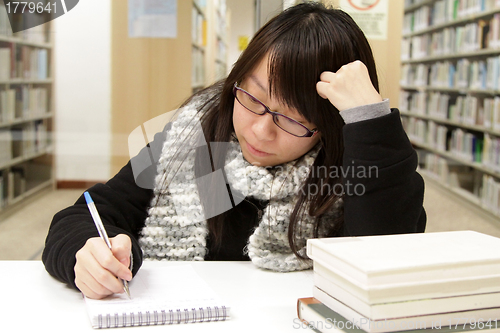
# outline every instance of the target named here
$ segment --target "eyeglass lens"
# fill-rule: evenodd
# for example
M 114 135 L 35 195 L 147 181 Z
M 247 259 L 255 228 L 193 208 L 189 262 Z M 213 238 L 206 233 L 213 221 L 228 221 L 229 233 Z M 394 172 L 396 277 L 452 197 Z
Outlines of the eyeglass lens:
M 274 122 L 277 126 L 289 133 L 298 136 L 304 136 L 309 133 L 306 128 L 302 125 L 296 121 L 283 115 L 276 113 L 272 114 Z M 254 113 L 261 115 L 266 112 L 266 108 L 263 103 L 254 97 L 242 90 L 236 88 L 236 98 L 245 108 Z

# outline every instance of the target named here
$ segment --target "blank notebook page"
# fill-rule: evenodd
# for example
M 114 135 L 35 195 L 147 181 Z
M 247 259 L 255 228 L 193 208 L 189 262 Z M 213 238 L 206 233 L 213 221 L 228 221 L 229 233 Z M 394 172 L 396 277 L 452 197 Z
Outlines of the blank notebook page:
M 93 327 L 98 328 L 182 323 L 227 320 L 229 308 L 216 294 L 209 286 L 195 271 L 190 265 L 176 265 L 167 267 L 151 268 L 142 268 L 129 284 L 131 299 L 124 294 L 116 294 L 101 300 L 90 299 L 85 297 L 87 308 Z

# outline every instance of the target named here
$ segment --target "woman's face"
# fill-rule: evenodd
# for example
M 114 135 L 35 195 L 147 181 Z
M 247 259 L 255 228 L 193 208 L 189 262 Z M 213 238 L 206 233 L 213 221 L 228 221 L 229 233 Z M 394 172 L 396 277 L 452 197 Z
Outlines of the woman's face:
M 295 160 L 303 155 L 316 145 L 321 135 L 318 133 L 312 137 L 297 137 L 290 134 L 281 129 L 273 122 L 273 118 L 270 114 L 258 115 L 251 112 L 241 105 L 235 97 L 234 103 L 233 116 L 233 123 L 236 135 L 241 147 L 244 158 L 251 164 L 259 166 L 273 166 Z M 239 86 L 266 105 L 270 110 L 278 112 L 294 119 L 300 122 L 312 131 L 316 126 L 310 123 L 294 109 L 292 109 L 281 104 L 272 96 L 268 95 L 268 57 L 265 57 L 257 67 Z

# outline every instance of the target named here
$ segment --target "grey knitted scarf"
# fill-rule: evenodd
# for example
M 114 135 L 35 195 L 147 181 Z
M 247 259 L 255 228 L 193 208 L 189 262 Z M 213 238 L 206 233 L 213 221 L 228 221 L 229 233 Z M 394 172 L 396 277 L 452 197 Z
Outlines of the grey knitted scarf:
M 207 219 L 233 207 L 221 196 L 220 203 L 211 211 L 204 210 L 200 198 L 200 192 L 213 196 L 212 187 L 207 191 L 199 189 L 200 178 L 196 184 L 194 169 L 195 149 L 207 148 L 202 135 L 197 103 L 192 103 L 182 109 L 168 132 L 159 161 L 158 174 L 155 180 L 154 196 L 139 240 L 146 260 L 203 260 L 207 252 L 206 239 L 208 234 Z M 284 272 L 311 268 L 312 262 L 298 259 L 291 250 L 288 239 L 289 218 L 295 206 L 299 192 L 317 155 L 318 147 L 314 148 L 299 160 L 289 162 L 279 166 L 278 171 L 250 164 L 243 157 L 238 141 L 229 143 L 224 167 L 225 179 L 221 170 L 210 178 L 210 184 L 214 184 L 213 179 L 220 179 L 221 188 L 227 192 L 225 182 L 229 184 L 231 190 L 261 200 L 270 200 L 258 225 L 249 239 L 246 249 L 251 260 L 258 267 Z M 305 255 L 306 240 L 313 236 L 314 218 L 304 213 L 300 222 L 297 243 L 301 249 L 298 253 Z

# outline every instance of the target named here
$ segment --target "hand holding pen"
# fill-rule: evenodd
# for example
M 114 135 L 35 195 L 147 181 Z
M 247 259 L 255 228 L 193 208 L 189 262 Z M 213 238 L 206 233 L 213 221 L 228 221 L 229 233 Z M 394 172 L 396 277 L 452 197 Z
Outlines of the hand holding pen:
M 130 262 L 131 240 L 127 235 L 120 234 L 115 237 L 111 238 L 106 242 L 107 235 L 101 221 L 94 204 L 89 194 L 85 191 L 85 197 L 95 223 L 101 237 L 90 238 L 85 245 L 76 253 L 75 276 L 75 284 L 87 297 L 99 299 L 115 293 L 119 293 L 128 292 L 128 286 L 127 281 L 132 280 L 132 274 L 129 268 Z

